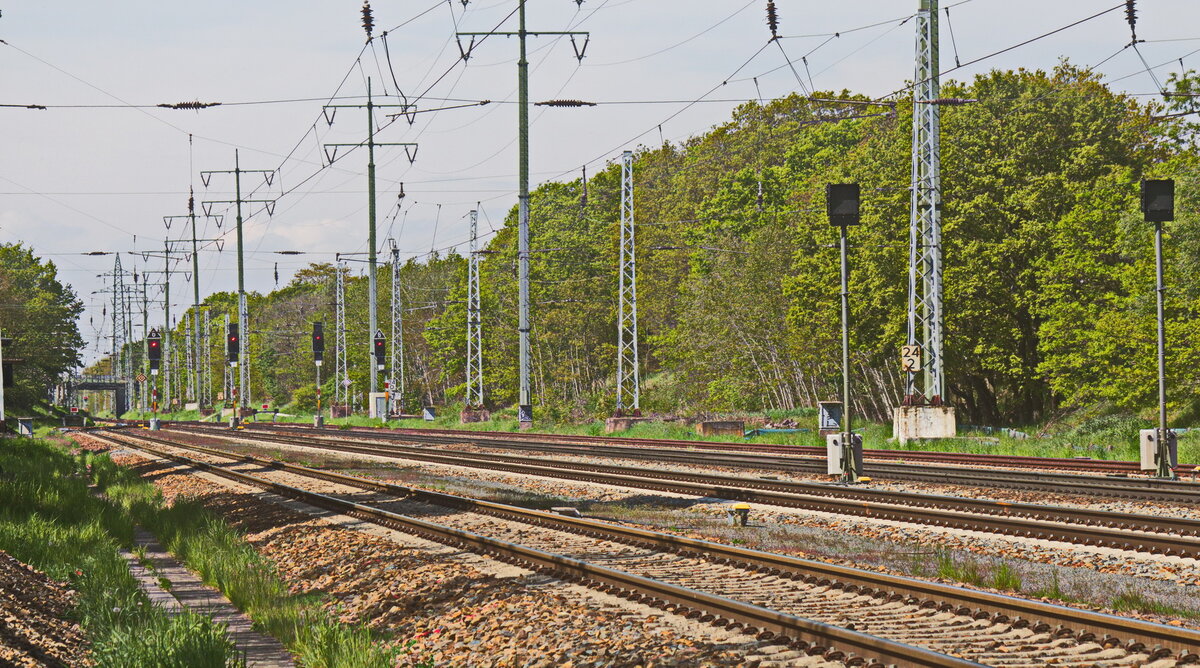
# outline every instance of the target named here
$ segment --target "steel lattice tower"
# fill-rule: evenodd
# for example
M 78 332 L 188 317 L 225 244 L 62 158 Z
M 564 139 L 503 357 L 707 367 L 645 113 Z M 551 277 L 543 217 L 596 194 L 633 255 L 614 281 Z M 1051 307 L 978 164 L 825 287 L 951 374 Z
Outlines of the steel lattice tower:
M 620 254 L 617 371 L 617 391 L 616 412 L 619 417 L 629 411 L 634 415 L 640 415 L 640 386 L 637 320 L 635 236 L 633 205 L 633 152 L 625 151 L 622 157 L 620 209 Z
M 920 371 L 908 371 L 904 404 L 909 405 L 941 405 L 945 397 L 943 357 L 943 302 L 941 230 L 942 195 L 940 179 L 940 108 L 936 101 L 940 93 L 938 45 L 938 0 L 921 0 L 917 16 L 916 63 L 913 94 L 912 177 L 910 217 L 910 254 L 907 344 L 918 347 L 923 361 Z
M 479 280 L 479 257 L 477 245 L 477 232 L 478 210 L 472 210 L 469 215 L 470 227 L 470 238 L 468 267 L 467 326 L 466 403 L 467 408 L 483 408 L 482 346 L 480 281 Z
M 401 292 L 401 270 L 398 245 L 394 239 L 389 239 L 392 269 L 391 284 L 391 341 L 389 375 L 389 385 L 391 392 L 391 410 L 398 414 L 402 413 L 402 406 L 405 389 L 403 326 L 403 302 Z
M 335 398 L 343 406 L 349 405 L 348 368 L 346 337 L 345 295 L 344 282 L 345 262 L 338 262 L 336 266 L 336 284 L 335 301 L 336 321 L 335 325 L 336 333 L 336 367 L 335 371 L 337 382 L 335 389 Z
M 134 388 L 131 370 L 131 361 L 124 350 L 130 338 L 130 317 L 127 291 L 124 281 L 124 275 L 119 254 L 115 258 L 112 289 L 113 301 L 113 348 L 111 366 L 113 375 L 118 378 L 124 377 L 126 385 L 126 409 L 134 396 Z M 115 399 L 114 400 L 114 413 L 116 412 Z
M 199 400 L 202 406 L 213 406 L 211 391 L 212 383 L 211 356 L 212 352 L 211 329 L 211 314 L 206 308 L 203 312 L 203 345 L 201 351 L 201 358 L 200 389 Z

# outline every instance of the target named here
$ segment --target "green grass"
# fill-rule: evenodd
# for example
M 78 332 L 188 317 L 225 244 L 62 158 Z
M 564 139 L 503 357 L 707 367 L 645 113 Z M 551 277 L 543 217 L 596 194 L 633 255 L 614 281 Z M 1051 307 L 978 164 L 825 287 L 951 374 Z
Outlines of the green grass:
M 257 628 L 279 639 L 306 666 L 317 668 L 386 668 L 392 666 L 399 651 L 362 625 L 353 626 L 340 623 L 321 607 L 319 597 L 292 595 L 268 559 L 261 555 L 234 529 L 194 500 L 180 499 L 170 506 L 164 505 L 159 490 L 130 471 L 116 466 L 105 457 L 96 457 L 94 469 L 108 496 L 116 506 L 156 535 L 168 550 L 201 575 L 205 582 L 220 589 L 235 606 L 249 615 Z
M 223 629 L 206 617 L 190 614 L 171 617 L 151 604 L 132 577 L 117 548 L 131 543 L 132 523 L 117 507 L 89 494 L 83 461 L 43 442 L 27 439 L 8 439 L 0 450 L 0 549 L 59 580 L 66 581 L 80 594 L 74 615 L 90 637 L 93 658 L 99 666 L 154 666 L 176 668 L 237 665 L 237 653 Z
M 238 654 L 222 628 L 204 616 L 189 613 L 172 617 L 150 604 L 117 552 L 120 546 L 131 547 L 135 524 L 150 530 L 173 553 L 253 618 L 256 627 L 280 639 L 308 667 L 385 668 L 393 665 L 400 650 L 362 625 L 352 626 L 337 622 L 316 597 L 291 595 L 269 561 L 257 553 L 238 532 L 194 501 L 183 500 L 167 507 L 158 489 L 131 471 L 117 466 L 106 455 L 91 453 L 72 455 L 48 442 L 25 439 L 9 439 L 0 453 L 0 548 L 81 592 L 76 616 L 91 638 L 94 658 L 99 666 L 181 668 L 240 665 Z M 103 491 L 102 497 L 89 493 L 89 481 Z
M 1002 590 L 1021 591 L 1022 581 L 1020 576 L 1009 564 L 1002 562 L 994 563 L 989 570 L 977 561 L 956 559 L 953 553 L 947 550 L 939 550 L 936 556 L 936 576 L 943 579 Z
M 1179 608 L 1148 599 L 1135 590 L 1130 589 L 1113 598 L 1110 607 L 1114 610 L 1120 612 L 1133 612 L 1150 613 L 1173 618 L 1185 618 L 1193 620 L 1200 619 L 1200 611 Z

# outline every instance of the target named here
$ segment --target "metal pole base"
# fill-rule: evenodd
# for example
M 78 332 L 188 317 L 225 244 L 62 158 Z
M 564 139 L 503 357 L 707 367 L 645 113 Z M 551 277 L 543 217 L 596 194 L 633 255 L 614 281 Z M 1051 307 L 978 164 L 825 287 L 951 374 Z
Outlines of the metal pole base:
M 149 422 L 149 430 L 153 431 L 157 431 L 161 429 L 160 418 L 151 418 Z
M 313 427 L 319 429 L 324 427 L 324 417 L 321 415 L 315 415 L 314 418 Z
M 229 427 L 232 429 L 236 429 L 240 424 L 240 418 L 236 416 L 231 416 L 229 422 Z

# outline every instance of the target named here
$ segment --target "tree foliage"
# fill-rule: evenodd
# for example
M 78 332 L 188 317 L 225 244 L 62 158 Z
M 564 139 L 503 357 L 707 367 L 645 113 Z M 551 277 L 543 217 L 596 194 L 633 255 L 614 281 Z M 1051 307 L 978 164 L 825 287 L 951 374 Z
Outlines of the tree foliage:
M 1104 402 L 1135 413 L 1154 405 L 1154 298 L 1153 229 L 1137 212 L 1137 181 L 1146 176 L 1177 180 L 1177 220 L 1166 225 L 1172 409 L 1195 414 L 1200 404 L 1200 338 L 1193 333 L 1200 304 L 1200 230 L 1195 213 L 1200 191 L 1192 96 L 1147 103 L 1112 91 L 1097 75 L 1064 62 L 1052 71 L 996 71 L 944 87 L 944 95 L 976 102 L 942 109 L 946 362 L 950 399 L 962 409 L 964 422 L 1008 424 L 1045 420 L 1063 409 Z M 818 102 L 796 96 L 738 107 L 729 121 L 681 143 L 637 148 L 634 171 L 638 254 L 638 305 L 644 378 L 643 408 L 665 411 L 793 408 L 835 396 L 840 383 L 837 236 L 824 213 L 824 186 L 830 182 L 858 181 L 865 195 L 863 225 L 852 229 L 852 366 L 857 411 L 884 420 L 904 391 L 897 355 L 906 333 L 912 104 L 874 102 L 847 92 L 827 92 Z M 614 395 L 620 168 L 612 163 L 587 181 L 546 182 L 531 195 L 532 348 L 535 401 L 544 415 L 583 417 L 610 413 Z M 460 398 L 464 381 L 466 259 L 453 254 L 404 264 L 405 341 L 410 405 Z M 482 255 L 485 398 L 494 406 L 517 401 L 516 210 L 512 210 Z M 313 265 L 282 290 L 252 299 L 257 329 L 301 331 L 315 318 L 332 324 L 332 266 Z M 254 374 L 257 390 L 281 396 L 310 381 L 311 369 L 296 336 L 251 334 L 251 348 L 266 352 Z M 361 391 L 366 357 L 365 278 L 348 279 L 352 380 Z M 1193 72 L 1171 80 L 1176 93 L 1200 90 Z M 379 310 L 386 318 L 386 289 Z
M 80 365 L 80 353 L 83 343 L 76 321 L 83 309 L 82 303 L 70 288 L 59 281 L 55 264 L 36 258 L 32 250 L 20 244 L 2 244 L 0 248 L 0 330 L 3 336 L 13 341 L 3 349 L 4 360 L 14 360 L 14 386 L 5 390 L 6 407 L 10 413 L 18 409 L 28 409 L 45 398 L 50 387 L 64 374 Z

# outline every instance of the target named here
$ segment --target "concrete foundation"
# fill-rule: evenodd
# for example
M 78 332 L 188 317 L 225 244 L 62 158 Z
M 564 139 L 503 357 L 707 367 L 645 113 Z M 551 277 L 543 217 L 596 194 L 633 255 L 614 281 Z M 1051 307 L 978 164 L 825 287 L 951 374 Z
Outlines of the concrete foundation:
M 631 428 L 634 424 L 651 421 L 651 418 L 639 417 L 610 417 L 606 419 L 605 428 L 605 433 L 613 433 L 625 431 Z
M 697 433 L 702 436 L 721 435 L 730 435 L 743 436 L 745 433 L 745 426 L 743 421 L 705 421 L 697 424 Z
M 895 440 L 901 444 L 911 440 L 952 438 L 957 435 L 955 408 L 948 406 L 900 406 L 893 410 L 893 432 Z

